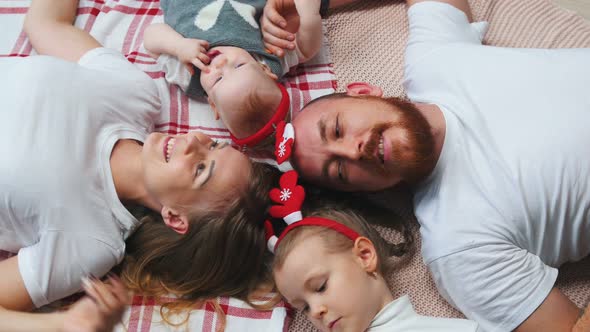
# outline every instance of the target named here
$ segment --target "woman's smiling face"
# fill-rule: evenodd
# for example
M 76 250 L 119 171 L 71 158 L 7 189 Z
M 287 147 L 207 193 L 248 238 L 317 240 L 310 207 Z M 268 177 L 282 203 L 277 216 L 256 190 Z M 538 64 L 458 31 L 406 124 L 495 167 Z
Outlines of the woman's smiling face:
M 207 204 L 229 199 L 240 191 L 245 190 L 251 170 L 251 163 L 246 156 L 225 143 L 217 143 L 206 135 L 196 132 L 182 135 L 168 135 L 160 133 L 153 133 L 145 140 L 142 156 L 144 171 L 144 179 L 147 190 L 160 204 L 172 208 L 185 210 L 196 205 L 207 208 Z

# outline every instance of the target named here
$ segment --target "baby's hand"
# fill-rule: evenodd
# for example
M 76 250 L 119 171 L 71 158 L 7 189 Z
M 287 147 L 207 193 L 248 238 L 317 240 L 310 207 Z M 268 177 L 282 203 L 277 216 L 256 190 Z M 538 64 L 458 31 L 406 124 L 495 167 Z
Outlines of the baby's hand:
M 207 72 L 209 71 L 207 65 L 210 61 L 210 59 L 207 55 L 207 50 L 209 47 L 209 42 L 199 39 L 183 38 L 183 40 L 177 45 L 176 54 L 179 60 L 186 65 L 192 76 L 194 73 L 192 65 L 193 65 L 202 71 Z
M 108 332 L 112 331 L 115 325 L 120 322 L 124 311 L 129 301 L 129 295 L 126 289 L 117 277 L 113 276 L 108 278 L 108 284 L 104 283 L 99 280 L 90 280 L 86 279 L 82 284 L 87 295 L 76 303 L 68 310 L 64 314 L 64 321 L 63 332 Z

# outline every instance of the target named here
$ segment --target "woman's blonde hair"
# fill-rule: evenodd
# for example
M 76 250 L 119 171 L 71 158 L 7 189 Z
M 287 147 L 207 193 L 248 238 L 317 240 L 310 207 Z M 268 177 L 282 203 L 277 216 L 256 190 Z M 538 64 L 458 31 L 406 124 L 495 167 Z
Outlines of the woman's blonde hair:
M 260 164 L 253 164 L 248 188 L 227 205 L 214 210 L 204 211 L 194 211 L 187 234 L 179 234 L 165 225 L 160 214 L 152 212 L 141 219 L 141 225 L 126 242 L 126 255 L 121 267 L 121 278 L 131 290 L 156 297 L 177 296 L 177 301 L 162 303 L 162 310 L 170 309 L 174 312 L 192 307 L 197 303 L 202 305 L 218 296 L 226 296 L 238 298 L 255 307 L 260 307 L 251 301 L 250 297 L 261 284 L 271 279 L 266 262 L 269 257 L 266 250 L 265 232 L 263 224 L 269 204 L 268 193 L 272 185 L 276 183 L 277 173 L 273 168 Z M 265 309 L 278 301 L 264 304 Z

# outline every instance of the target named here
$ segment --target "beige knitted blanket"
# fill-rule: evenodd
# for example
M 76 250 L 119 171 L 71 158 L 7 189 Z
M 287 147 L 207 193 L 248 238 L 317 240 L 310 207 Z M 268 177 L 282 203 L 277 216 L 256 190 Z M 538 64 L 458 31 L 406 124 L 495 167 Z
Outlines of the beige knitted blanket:
M 382 87 L 387 96 L 403 96 L 404 92 L 401 83 L 403 75 L 403 54 L 408 31 L 405 5 L 403 2 L 379 0 L 361 0 L 354 4 L 332 12 L 325 22 L 327 26 L 327 33 L 340 91 L 350 82 L 365 81 Z M 548 0 L 470 0 L 475 21 L 485 20 L 491 23 L 484 42 L 490 45 L 513 47 L 559 48 L 590 47 L 590 23 L 573 12 L 558 7 Z M 400 265 L 396 272 L 387 278 L 395 297 L 405 294 L 409 294 L 417 312 L 426 315 L 448 317 L 463 317 L 460 313 L 445 302 L 438 293 L 426 267 L 422 263 L 419 251 L 420 242 L 418 237 L 418 251 L 406 264 Z M 580 307 L 586 306 L 590 299 L 590 261 L 586 259 L 581 262 L 561 268 L 557 286 Z M 303 331 L 316 331 L 313 327 L 299 312 L 289 327 L 290 332 Z M 392 230 L 381 229 L 381 233 L 387 238 L 394 239 L 396 235 Z M 411 206 L 406 206 L 406 212 L 411 216 Z

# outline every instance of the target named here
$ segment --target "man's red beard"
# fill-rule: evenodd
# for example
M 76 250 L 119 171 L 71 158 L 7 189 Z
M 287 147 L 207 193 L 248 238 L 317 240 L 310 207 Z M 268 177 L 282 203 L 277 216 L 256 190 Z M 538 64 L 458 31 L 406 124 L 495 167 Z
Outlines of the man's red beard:
M 379 100 L 388 104 L 390 111 L 398 113 L 398 119 L 394 122 L 386 122 L 377 124 L 371 131 L 371 135 L 363 150 L 363 157 L 370 160 L 376 158 L 375 153 L 383 132 L 391 128 L 395 131 L 399 131 L 398 137 L 403 137 L 403 142 L 396 140 L 392 141 L 391 154 L 391 159 L 387 168 L 383 166 L 379 168 L 380 172 L 385 176 L 392 174 L 399 174 L 406 183 L 415 183 L 427 177 L 432 171 L 436 162 L 434 151 L 434 139 L 430 125 L 422 114 L 413 104 L 394 97 L 388 98 L 375 98 L 375 100 Z M 381 166 L 381 160 L 377 161 Z

